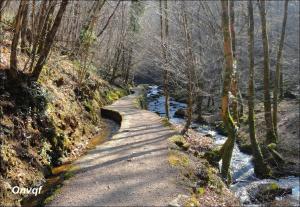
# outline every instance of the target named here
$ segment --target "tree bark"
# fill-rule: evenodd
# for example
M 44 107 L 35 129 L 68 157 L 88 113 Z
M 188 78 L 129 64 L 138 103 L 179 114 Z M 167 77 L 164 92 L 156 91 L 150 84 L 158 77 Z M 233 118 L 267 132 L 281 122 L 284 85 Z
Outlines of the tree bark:
M 68 4 L 68 0 L 63 0 L 60 5 L 60 7 L 55 19 L 53 25 L 51 29 L 47 35 L 45 41 L 47 43 L 42 50 L 39 58 L 32 74 L 32 78 L 34 81 L 38 80 L 39 77 L 43 67 L 46 61 L 48 55 L 50 51 L 52 45 L 54 41 L 54 38 L 60 24 L 67 5 Z
M 248 114 L 249 128 L 249 132 L 252 149 L 254 160 L 254 168 L 255 174 L 259 177 L 268 177 L 270 173 L 270 170 L 266 163 L 264 162 L 260 147 L 256 139 L 255 131 L 254 108 L 254 99 L 255 95 L 254 82 L 254 24 L 253 9 L 252 0 L 248 0 L 248 9 L 249 25 L 248 32 L 249 38 L 248 43 L 249 65 L 249 69 L 248 92 Z
M 184 127 L 180 133 L 184 135 L 188 130 L 192 121 L 193 103 L 194 86 L 195 68 L 195 61 L 192 46 L 192 38 L 191 29 L 190 29 L 186 10 L 185 3 L 186 2 L 182 2 L 183 4 L 183 27 L 185 39 L 186 58 L 187 56 L 186 65 L 186 72 L 188 81 L 187 86 L 188 99 L 187 100 L 187 119 Z
M 160 16 L 161 36 L 161 43 L 162 51 L 163 67 L 164 71 L 163 72 L 163 84 L 164 88 L 165 104 L 165 110 L 166 118 L 169 119 L 169 100 L 168 81 L 168 66 L 167 47 L 168 29 L 168 25 L 167 0 L 164 1 L 164 9 L 163 11 L 162 4 L 162 0 L 160 0 Z
M 27 0 L 21 0 L 19 6 L 17 14 L 15 18 L 15 22 L 14 27 L 15 31 L 13 37 L 11 46 L 10 65 L 10 69 L 8 72 L 9 79 L 13 80 L 17 80 L 18 76 L 17 56 L 17 47 L 18 45 L 21 28 L 22 19 L 23 17 L 22 15 L 25 7 L 28 2 L 25 1 Z
M 262 39 L 263 43 L 264 59 L 264 112 L 265 110 L 264 116 L 265 114 L 266 128 L 267 133 L 266 136 L 266 142 L 267 144 L 272 143 L 277 143 L 277 138 L 275 133 L 274 130 L 271 107 L 270 86 L 270 70 L 269 51 L 269 47 L 267 31 L 266 19 L 265 0 L 259 0 L 259 4 L 258 2 L 259 7 L 261 22 Z
M 22 53 L 26 53 L 27 47 L 26 35 L 28 24 L 28 7 L 29 7 L 28 3 L 24 6 L 23 15 L 22 13 L 23 18 L 22 18 L 21 35 L 21 51 Z
M 47 0 L 41 2 L 38 13 L 35 18 L 36 19 L 35 24 L 38 26 L 34 27 L 33 31 L 32 31 L 34 35 L 33 44 L 31 52 L 31 60 L 29 69 L 30 73 L 33 69 L 34 64 L 36 55 L 36 52 L 38 45 L 39 42 L 42 37 L 41 36 L 41 32 L 38 33 L 38 31 L 41 31 L 45 22 L 47 5 Z
M 236 48 L 235 21 L 234 2 L 234 0 L 230 0 L 230 25 L 230 29 L 232 41 L 232 47 L 233 57 L 235 62 L 234 64 L 235 68 L 233 70 L 231 85 L 231 92 L 234 98 L 233 97 L 232 104 L 232 114 L 234 121 L 238 123 L 239 125 L 239 120 L 240 116 L 238 108 L 242 107 L 240 102 L 238 101 L 242 101 L 240 95 L 239 97 L 238 80 L 237 67 Z
M 221 0 L 222 10 L 222 24 L 223 34 L 224 42 L 223 40 L 224 48 L 225 63 L 224 70 L 224 76 L 222 93 L 221 114 L 222 118 L 225 128 L 228 133 L 228 137 L 222 148 L 223 148 L 222 153 L 222 164 L 221 173 L 223 178 L 227 184 L 231 183 L 231 178 L 229 170 L 233 149 L 235 143 L 236 135 L 236 131 L 237 129 L 229 111 L 229 94 L 231 81 L 231 77 L 233 72 L 233 61 L 232 42 L 230 30 L 229 11 L 229 4 L 228 0 Z
M 284 41 L 286 28 L 287 19 L 288 9 L 288 0 L 285 0 L 284 9 L 284 15 L 282 24 L 282 28 L 281 35 L 278 48 L 277 57 L 276 67 L 275 84 L 273 91 L 273 120 L 274 130 L 277 136 L 278 136 L 277 122 L 278 100 L 278 93 L 280 81 L 280 76 L 282 68 L 281 66 L 282 62 L 282 54 Z

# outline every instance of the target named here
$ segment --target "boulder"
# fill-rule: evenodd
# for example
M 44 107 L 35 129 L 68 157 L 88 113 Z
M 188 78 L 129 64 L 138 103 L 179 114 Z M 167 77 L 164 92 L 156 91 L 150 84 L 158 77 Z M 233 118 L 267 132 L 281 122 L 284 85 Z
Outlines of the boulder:
M 297 97 L 294 93 L 290 91 L 286 91 L 284 94 L 284 98 L 294 99 L 298 98 Z
M 186 115 L 186 110 L 181 108 L 177 110 L 174 115 L 175 117 L 184 118 Z
M 257 203 L 264 203 L 273 201 L 277 197 L 279 197 L 284 196 L 288 194 L 292 194 L 292 189 L 290 188 L 285 188 L 280 186 L 276 183 L 275 182 L 272 182 L 268 183 L 264 183 L 257 186 L 256 190 L 253 190 L 255 191 L 250 194 L 252 194 L 250 197 L 252 202 Z

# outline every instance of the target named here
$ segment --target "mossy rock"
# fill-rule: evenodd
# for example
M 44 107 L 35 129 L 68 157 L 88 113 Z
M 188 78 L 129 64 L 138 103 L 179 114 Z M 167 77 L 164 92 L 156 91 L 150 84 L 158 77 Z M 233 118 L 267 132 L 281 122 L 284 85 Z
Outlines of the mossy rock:
M 293 193 L 291 188 L 286 188 L 280 187 L 277 183 L 273 182 L 272 183 L 260 184 L 257 188 L 254 194 L 253 192 L 251 196 L 251 201 L 255 203 L 264 203 L 272 201 L 277 197 L 280 196 L 282 196 Z
M 220 152 L 220 148 L 218 147 L 216 148 L 215 148 L 210 151 L 209 151 L 204 154 L 204 158 L 212 165 L 218 167 L 219 163 L 218 162 L 220 161 L 221 157 L 219 150 Z
M 170 138 L 169 139 L 170 142 L 174 143 L 179 147 L 186 151 L 189 149 L 190 145 L 185 139 L 182 135 L 175 135 Z
M 228 134 L 223 123 L 224 122 L 217 122 L 215 126 L 215 130 L 219 133 L 218 134 L 225 136 L 228 136 Z

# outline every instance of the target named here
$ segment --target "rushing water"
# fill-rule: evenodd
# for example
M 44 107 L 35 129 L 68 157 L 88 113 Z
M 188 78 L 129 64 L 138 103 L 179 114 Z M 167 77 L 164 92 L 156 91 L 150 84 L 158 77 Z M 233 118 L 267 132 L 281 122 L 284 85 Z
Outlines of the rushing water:
M 231 185 L 231 189 L 235 192 L 236 196 L 240 199 L 242 203 L 246 204 L 250 204 L 249 190 L 256 186 L 260 184 L 271 182 L 277 182 L 280 186 L 292 188 L 292 194 L 284 197 L 276 198 L 278 200 L 287 200 L 290 205 L 298 206 L 299 200 L 299 177 L 290 176 L 276 180 L 274 179 L 259 179 L 255 176 L 254 171 L 254 167 L 251 160 L 252 159 L 251 155 L 248 155 L 240 151 L 236 144 L 233 151 L 231 166 L 233 182 L 233 185 Z M 148 104 L 148 110 L 155 112 L 161 116 L 165 116 L 165 112 L 164 103 L 165 98 L 162 94 L 162 90 L 157 86 L 150 86 L 147 94 Z M 225 141 L 227 137 L 221 135 L 217 133 L 214 129 L 207 125 L 201 125 L 196 123 L 192 123 L 191 127 L 198 132 L 203 135 L 207 134 L 211 134 L 215 141 L 215 145 L 222 145 Z M 186 104 L 177 102 L 172 98 L 170 98 L 170 123 L 180 124 L 185 122 L 185 120 L 174 116 L 176 111 L 181 108 L 183 109 L 186 108 Z

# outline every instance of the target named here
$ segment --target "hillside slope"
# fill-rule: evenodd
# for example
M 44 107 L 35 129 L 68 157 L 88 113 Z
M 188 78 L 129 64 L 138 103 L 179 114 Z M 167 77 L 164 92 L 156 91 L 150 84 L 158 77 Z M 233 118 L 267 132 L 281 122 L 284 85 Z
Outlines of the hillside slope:
M 51 56 L 48 61 L 38 82 L 27 85 L 23 84 L 18 86 L 10 84 L 6 84 L 6 68 L 8 68 L 9 56 L 10 54 L 9 49 L 10 42 L 6 42 L 6 46 L 3 47 L 1 53 L 3 55 L 0 70 L 1 83 L 0 88 L 0 199 L 0 205 L 19 205 L 21 197 L 11 194 L 11 187 L 16 186 L 38 186 L 45 181 L 45 176 L 51 174 L 51 167 L 70 161 L 82 154 L 87 146 L 89 139 L 103 130 L 103 126 L 99 111 L 100 107 L 110 103 L 127 93 L 125 89 L 113 87 L 97 76 L 95 72 L 90 71 L 85 83 L 80 86 L 77 82 L 77 75 L 78 65 L 76 62 L 69 60 L 67 56 L 61 56 L 59 51 L 53 51 Z M 20 68 L 24 66 L 26 56 L 20 53 L 18 57 Z

